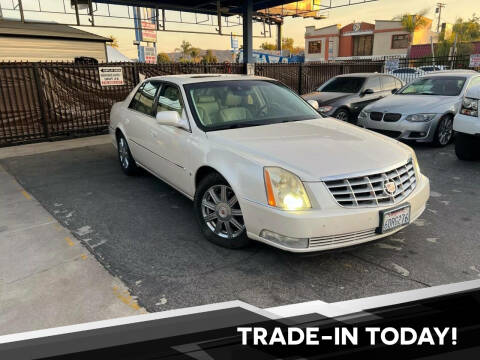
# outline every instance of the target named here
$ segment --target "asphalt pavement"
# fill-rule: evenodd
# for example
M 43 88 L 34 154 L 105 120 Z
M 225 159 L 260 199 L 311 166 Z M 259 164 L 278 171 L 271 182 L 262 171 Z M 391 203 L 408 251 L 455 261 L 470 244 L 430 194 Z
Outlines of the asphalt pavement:
M 112 145 L 104 144 L 0 160 L 0 164 L 55 218 L 75 235 L 107 270 L 124 282 L 141 305 L 150 312 L 231 300 L 241 300 L 263 308 L 314 300 L 333 302 L 480 278 L 480 185 L 480 162 L 460 162 L 454 155 L 453 145 L 442 149 L 421 145 L 414 145 L 423 172 L 430 178 L 432 195 L 425 213 L 413 224 L 397 234 L 378 242 L 344 250 L 306 256 L 288 253 L 260 244 L 241 250 L 229 250 L 215 246 L 203 238 L 194 219 L 192 203 L 169 186 L 149 174 L 128 178 L 121 171 Z

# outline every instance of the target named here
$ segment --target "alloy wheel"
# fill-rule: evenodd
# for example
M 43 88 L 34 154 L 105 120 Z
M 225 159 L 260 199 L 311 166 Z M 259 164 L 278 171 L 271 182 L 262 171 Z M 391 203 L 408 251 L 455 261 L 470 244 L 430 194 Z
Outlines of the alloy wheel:
M 118 147 L 119 157 L 121 164 L 124 169 L 127 169 L 129 165 L 129 159 L 128 146 L 124 138 L 122 136 L 119 141 Z
M 452 137 L 453 133 L 453 121 L 452 119 L 448 117 L 443 120 L 439 125 L 438 138 L 439 143 L 442 145 L 447 145 L 450 141 Z
M 343 121 L 347 121 L 349 117 L 348 118 L 348 114 L 344 111 L 341 111 L 339 112 L 334 116 L 338 119 Z
M 227 185 L 213 185 L 203 194 L 201 208 L 203 219 L 210 230 L 222 238 L 235 238 L 242 234 L 245 228 L 242 212 L 239 205 L 237 197 L 231 188 Z

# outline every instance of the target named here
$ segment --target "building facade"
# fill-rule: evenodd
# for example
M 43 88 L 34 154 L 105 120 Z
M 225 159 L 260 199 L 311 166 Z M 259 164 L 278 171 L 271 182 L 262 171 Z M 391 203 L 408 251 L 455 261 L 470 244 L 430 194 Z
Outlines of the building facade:
M 349 24 L 343 27 L 339 25 L 335 25 L 317 29 L 313 26 L 306 27 L 305 40 L 305 61 L 325 61 L 329 60 L 354 58 L 358 57 L 363 58 L 371 58 L 387 56 L 406 56 L 409 43 L 409 34 L 403 28 L 400 21 L 388 20 L 376 20 L 374 24 L 363 22 L 357 22 Z M 431 30 L 432 20 L 427 19 L 427 25 L 413 33 L 413 44 L 421 44 L 430 43 L 430 39 L 433 34 Z
M 110 39 L 100 36 L 68 26 L 60 24 L 24 23 L 17 21 L 0 20 L 0 61 L 72 61 L 77 57 L 89 57 L 94 58 L 101 62 L 107 61 L 106 43 L 111 41 Z

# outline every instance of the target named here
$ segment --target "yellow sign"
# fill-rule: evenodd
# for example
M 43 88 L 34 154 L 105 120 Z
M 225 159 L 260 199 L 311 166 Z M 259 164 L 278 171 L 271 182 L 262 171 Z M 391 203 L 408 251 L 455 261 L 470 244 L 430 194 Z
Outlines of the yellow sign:
M 305 0 L 301 1 L 298 1 L 274 7 L 258 11 L 268 15 L 288 16 L 311 17 L 324 17 L 320 12 L 321 8 L 320 6 L 321 0 Z

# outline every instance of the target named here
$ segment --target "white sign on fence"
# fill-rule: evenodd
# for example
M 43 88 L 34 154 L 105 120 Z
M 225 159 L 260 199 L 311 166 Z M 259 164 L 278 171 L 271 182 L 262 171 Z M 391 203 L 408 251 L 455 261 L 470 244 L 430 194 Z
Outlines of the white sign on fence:
M 395 59 L 389 59 L 385 60 L 385 72 L 387 72 L 395 70 L 399 68 L 399 59 L 397 58 Z
M 100 81 L 101 86 L 124 85 L 123 71 L 123 67 L 99 67 L 99 71 Z
M 469 67 L 471 67 L 475 68 L 480 67 L 480 54 L 471 54 L 470 57 L 470 63 Z

